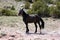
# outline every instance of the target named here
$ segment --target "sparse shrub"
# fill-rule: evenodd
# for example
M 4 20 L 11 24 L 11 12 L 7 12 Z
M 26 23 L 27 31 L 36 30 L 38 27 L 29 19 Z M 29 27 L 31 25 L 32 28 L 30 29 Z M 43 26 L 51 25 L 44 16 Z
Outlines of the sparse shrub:
M 7 10 L 4 9 L 1 11 L 2 15 L 5 15 L 5 11 Z
M 2 9 L 1 7 L 0 10 L 0 16 L 2 16 L 2 11 L 1 13 Z
M 60 10 L 60 1 L 55 3 L 57 4 L 56 5 L 59 10 Z
M 30 9 L 30 10 L 27 11 L 28 14 L 34 14 L 34 11 Z
M 24 0 L 27 2 L 33 3 L 33 1 L 31 0 Z
M 4 6 L 5 9 L 11 9 L 13 7 L 9 6 Z
M 45 6 L 45 9 L 43 15 L 47 17 L 50 17 L 49 10 L 48 6 Z
M 0 16 L 2 16 L 2 13 L 0 11 Z
M 30 14 L 38 14 L 40 16 L 45 16 L 43 17 L 48 16 L 49 16 L 48 10 L 49 12 L 48 7 L 46 4 L 42 4 L 45 2 L 39 1 L 36 2 L 34 2 L 31 9 L 27 12 Z
M 32 6 L 32 10 L 34 14 L 42 13 L 44 8 L 43 7 L 44 3 L 43 5 L 43 2 L 39 1 L 35 2 L 34 2 Z
M 60 18 L 60 2 L 57 2 L 56 5 L 56 7 L 54 6 L 49 7 L 49 11 L 50 15 L 51 16 L 55 18 Z
M 14 6 L 12 6 L 11 10 L 15 10 Z
M 18 2 L 22 0 L 14 0 Z
M 2 11 L 2 15 L 9 16 L 16 16 L 17 14 L 14 10 L 10 10 L 4 9 Z
M 56 4 L 55 15 L 54 16 L 58 18 L 60 18 L 60 1 L 58 0 L 58 2 L 56 2 Z
M 51 12 L 49 12 L 51 16 L 55 18 L 59 18 L 60 16 L 60 11 L 57 7 L 53 7 L 53 6 L 49 8 L 49 11 Z
M 53 13 L 53 15 L 55 18 L 60 18 L 60 10 L 56 9 L 58 10 L 54 10 L 56 11 Z
M 31 3 L 27 2 L 25 4 L 25 9 L 29 9 L 30 8 L 30 4 Z

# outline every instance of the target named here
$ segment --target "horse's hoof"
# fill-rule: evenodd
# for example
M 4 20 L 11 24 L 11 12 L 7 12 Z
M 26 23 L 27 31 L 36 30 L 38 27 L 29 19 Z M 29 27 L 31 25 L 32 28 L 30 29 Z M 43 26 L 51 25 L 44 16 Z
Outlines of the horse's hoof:
M 41 32 L 40 34 L 42 34 Z
M 26 32 L 26 34 L 29 34 L 29 32 Z
M 33 32 L 36 33 L 38 32 Z
M 42 35 L 44 35 L 44 33 L 39 33 Z
M 30 32 L 25 32 L 28 34 Z

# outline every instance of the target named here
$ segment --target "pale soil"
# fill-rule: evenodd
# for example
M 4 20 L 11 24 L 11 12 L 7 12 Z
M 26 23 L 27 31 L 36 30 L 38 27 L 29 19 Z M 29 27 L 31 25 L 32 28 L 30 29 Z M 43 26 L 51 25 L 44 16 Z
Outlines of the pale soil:
M 39 30 L 40 31 L 38 26 L 38 32 L 36 34 L 34 32 L 35 31 L 35 28 L 33 23 L 29 24 L 29 29 L 30 31 L 29 32 L 30 32 L 30 34 L 27 34 L 25 33 L 25 24 L 23 23 L 23 21 L 22 21 L 22 17 L 20 17 L 18 16 L 16 17 L 14 16 L 12 17 L 12 16 L 9 16 L 9 17 L 8 16 L 2 16 L 0 17 L 0 40 L 60 40 L 60 19 L 53 19 L 53 18 L 43 18 L 44 21 L 45 23 L 45 29 L 42 30 L 42 32 L 43 34 L 40 34 Z M 5 36 L 4 34 L 6 34 Z M 44 35 L 43 34 L 44 34 Z M 13 36 L 13 37 L 12 37 Z

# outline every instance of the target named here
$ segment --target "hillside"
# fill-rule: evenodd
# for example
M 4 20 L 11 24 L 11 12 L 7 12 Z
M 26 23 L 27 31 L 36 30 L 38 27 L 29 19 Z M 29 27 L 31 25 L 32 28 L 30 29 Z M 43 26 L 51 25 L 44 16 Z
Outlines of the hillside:
M 3 8 L 5 6 L 14 6 L 16 10 L 19 10 L 23 5 L 24 7 L 24 2 L 23 1 L 17 2 L 14 0 L 0 0 L 0 8 Z

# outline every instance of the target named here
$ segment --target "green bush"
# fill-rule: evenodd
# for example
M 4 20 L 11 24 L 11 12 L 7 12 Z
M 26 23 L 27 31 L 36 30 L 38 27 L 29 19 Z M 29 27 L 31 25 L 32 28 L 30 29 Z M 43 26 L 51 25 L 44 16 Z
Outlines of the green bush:
M 49 15 L 48 10 L 49 12 L 48 7 L 44 2 L 40 1 L 37 1 L 33 3 L 32 7 L 33 8 L 29 10 L 28 13 L 31 14 L 38 14 L 40 16 L 48 16 Z
M 42 13 L 44 9 L 44 5 L 43 2 L 39 1 L 35 2 L 34 2 L 32 6 L 32 11 L 33 9 L 34 13 L 39 14 L 37 13 Z
M 29 14 L 34 14 L 34 11 L 30 9 L 26 12 Z
M 49 6 L 49 12 L 50 16 L 53 16 L 54 10 L 55 12 L 55 7 L 51 6 L 50 8 Z
M 60 11 L 59 10 L 55 10 L 54 13 L 53 12 L 51 16 L 54 18 L 60 18 Z
M 1 14 L 2 8 L 0 8 L 0 16 L 2 16 L 2 12 Z
M 55 18 L 59 18 L 60 16 L 60 11 L 57 7 L 53 7 L 53 6 L 49 8 L 50 17 L 51 16 Z
M 49 7 L 49 11 L 50 15 L 51 16 L 55 18 L 60 18 L 60 2 L 57 2 L 56 5 L 56 7 L 54 6 Z
M 14 0 L 18 2 L 22 0 Z
M 53 12 L 53 16 L 56 18 L 60 18 L 60 10 L 57 9 L 57 11 L 56 9 L 54 14 Z
M 15 10 L 14 6 L 12 6 L 11 10 Z
M 17 14 L 18 13 L 13 10 L 10 10 L 4 9 L 0 12 L 2 12 L 2 15 L 9 16 L 16 16 Z
M 57 7 L 60 11 L 60 1 L 58 2 L 56 2 Z
M 31 3 L 27 2 L 25 4 L 25 9 L 29 9 L 30 8 L 30 4 Z
M 23 0 L 28 2 L 30 0 Z
M 33 1 L 31 0 L 23 0 L 27 2 L 33 3 Z

